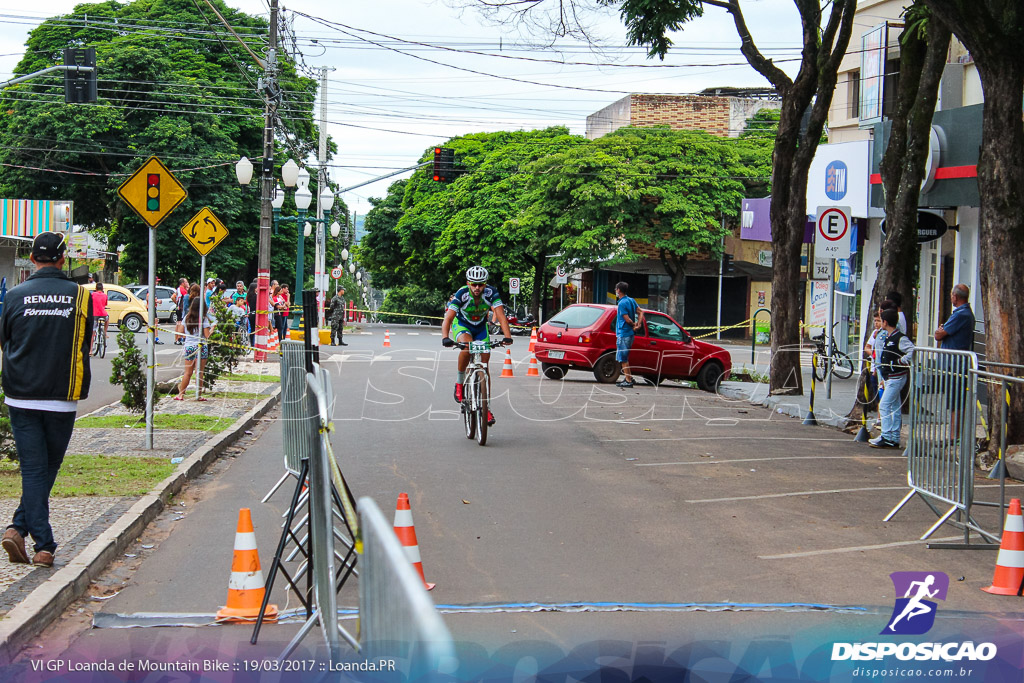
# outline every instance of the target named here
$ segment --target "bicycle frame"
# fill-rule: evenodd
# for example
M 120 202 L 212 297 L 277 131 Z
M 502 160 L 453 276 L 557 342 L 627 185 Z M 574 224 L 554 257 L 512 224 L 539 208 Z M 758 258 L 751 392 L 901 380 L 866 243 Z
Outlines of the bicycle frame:
M 489 399 L 489 380 L 486 365 L 483 361 L 482 356 L 501 344 L 494 344 L 484 341 L 472 341 L 467 344 L 462 342 L 456 342 L 454 347 L 471 352 L 471 357 L 463 383 L 463 395 L 462 410 L 467 438 L 471 439 L 475 437 L 481 447 L 486 444 L 488 426 L 487 419 Z

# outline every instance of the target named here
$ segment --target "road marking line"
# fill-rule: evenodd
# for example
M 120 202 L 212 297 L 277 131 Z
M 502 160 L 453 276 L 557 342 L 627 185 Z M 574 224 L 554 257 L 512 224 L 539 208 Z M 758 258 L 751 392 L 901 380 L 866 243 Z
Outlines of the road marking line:
M 783 437 L 743 436 L 719 436 L 696 437 L 661 437 L 639 438 L 615 439 L 605 439 L 600 441 L 605 442 L 629 442 L 662 441 L 695 441 L 718 440 L 783 440 L 793 442 L 851 442 L 850 438 L 805 438 Z M 725 418 L 704 418 L 711 422 L 718 422 Z
M 848 547 L 791 553 L 775 555 L 759 556 L 757 559 L 769 560 L 774 559 L 791 559 L 833 554 L 900 547 L 920 544 L 925 542 L 918 539 L 911 541 L 906 541 L 881 544 Z M 929 539 L 929 542 L 946 542 L 962 540 L 962 536 L 950 537 L 934 539 Z
M 818 461 L 824 459 L 854 459 L 858 458 L 867 459 L 880 459 L 905 460 L 905 456 L 823 456 L 813 455 L 811 456 L 786 456 L 759 458 L 731 459 L 721 460 L 708 460 L 671 462 L 651 463 L 637 463 L 636 466 L 641 467 L 650 467 L 684 465 L 719 464 L 774 461 L 777 460 L 801 460 L 805 459 Z
M 407 335 L 412 336 L 418 336 L 421 334 L 418 332 L 408 332 Z
M 739 501 L 816 495 L 855 492 L 879 491 L 888 490 L 905 490 L 909 487 L 903 486 L 870 487 L 843 489 L 819 490 L 774 494 L 765 494 L 750 496 L 742 496 L 707 499 L 686 500 L 685 502 L 691 503 L 732 502 Z

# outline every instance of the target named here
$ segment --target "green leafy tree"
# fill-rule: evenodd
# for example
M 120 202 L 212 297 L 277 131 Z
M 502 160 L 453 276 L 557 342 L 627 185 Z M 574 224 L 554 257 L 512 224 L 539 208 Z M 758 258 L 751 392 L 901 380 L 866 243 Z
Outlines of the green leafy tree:
M 4 392 L 0 387 L 0 459 L 7 459 L 13 461 L 18 461 L 16 445 L 14 441 L 13 432 L 10 421 L 8 408 L 4 400 Z
M 385 297 L 382 308 L 383 311 L 402 312 L 409 315 L 396 315 L 380 314 L 380 322 L 399 323 L 415 323 L 417 316 L 437 324 L 441 322 L 435 319 L 443 316 L 448 296 L 440 292 L 426 289 L 413 284 L 390 289 Z
M 118 330 L 117 341 L 119 351 L 118 356 L 112 360 L 112 372 L 109 382 L 113 384 L 123 386 L 124 392 L 120 400 L 122 404 L 132 412 L 142 412 L 146 407 L 147 393 L 146 361 L 141 350 L 135 345 L 135 334 L 124 327 Z
M 237 366 L 241 357 L 246 353 L 249 342 L 248 334 L 239 333 L 238 320 L 229 310 L 220 297 L 211 297 L 210 304 L 213 310 L 214 325 L 208 340 L 208 356 L 202 378 L 204 390 L 210 391 L 220 376 L 233 373 Z
M 780 120 L 774 143 L 771 185 L 771 223 L 773 239 L 772 309 L 770 388 L 774 394 L 803 393 L 798 353 L 784 353 L 799 344 L 801 247 L 806 217 L 806 191 L 809 169 L 821 136 L 835 89 L 838 69 L 848 47 L 857 5 L 856 0 L 793 0 L 801 28 L 801 61 L 795 77 L 790 76 L 760 51 L 748 27 L 741 0 L 541 0 L 525 3 L 520 0 L 462 0 L 509 21 L 531 23 L 557 35 L 573 34 L 590 40 L 588 28 L 582 23 L 593 10 L 617 8 L 631 44 L 646 46 L 650 55 L 664 58 L 674 41 L 668 36 L 713 7 L 729 13 L 740 41 L 740 49 L 749 65 L 771 83 L 781 98 Z M 1003 6 L 1006 13 L 1014 13 L 1014 30 L 1019 32 L 1019 3 L 986 0 L 986 4 Z M 965 0 L 928 0 L 930 5 L 973 7 L 977 4 Z M 1015 92 L 1017 126 L 1020 118 L 1020 87 Z M 1010 46 L 1004 54 L 1020 52 Z
M 96 48 L 100 99 L 92 105 L 64 105 L 61 75 L 26 82 L 4 90 L 0 110 L 0 161 L 6 165 L 0 184 L 3 196 L 75 200 L 75 222 L 107 240 L 109 247 L 126 244 L 120 267 L 129 274 L 146 271 L 149 229 L 116 194 L 117 187 L 151 155 L 159 155 L 190 194 L 157 231 L 157 274 L 170 283 L 183 274 L 199 275 L 199 256 L 184 243 L 178 229 L 203 206 L 209 206 L 232 234 L 207 257 L 210 270 L 249 282 L 255 275 L 259 216 L 259 193 L 237 185 L 232 164 L 242 155 L 256 157 L 262 148 L 263 99 L 255 86 L 263 71 L 236 40 L 220 28 L 214 13 L 186 0 L 139 0 L 130 3 L 104 2 L 77 5 L 72 12 L 46 21 L 30 33 L 25 54 L 15 71 L 22 75 L 62 63 L 62 48 L 88 46 Z M 280 80 L 283 96 L 278 159 L 307 157 L 317 133 L 311 117 L 316 81 L 298 76 L 292 64 L 281 61 Z M 264 54 L 267 31 L 265 19 L 244 14 L 214 0 L 214 4 L 254 53 Z M 282 229 L 272 242 L 273 272 L 294 272 L 296 236 L 294 227 Z
M 585 145 L 545 157 L 531 166 L 532 179 L 525 213 L 512 222 L 548 226 L 545 231 L 561 243 L 563 257 L 588 263 L 601 259 L 607 263 L 637 260 L 640 253 L 655 253 L 670 278 L 668 305 L 671 314 L 683 317 L 681 293 L 688 259 L 696 256 L 718 258 L 725 229 L 723 220 L 736 214 L 745 190 L 743 179 L 750 175 L 733 141 L 698 131 L 680 131 L 663 128 L 623 128 Z
M 585 143 L 583 138 L 569 134 L 563 126 L 544 130 L 473 134 L 449 140 L 444 146 L 454 149 L 458 177 L 450 184 L 435 183 L 426 171 L 417 171 L 410 179 L 391 185 L 388 197 L 377 201 L 365 219 L 369 232 L 359 251 L 359 259 L 371 269 L 377 287 L 413 285 L 446 297 L 464 282 L 464 270 L 475 263 L 487 267 L 491 274 L 491 282 L 499 287 L 512 275 L 530 281 L 535 312 L 544 287 L 539 285 L 555 266 L 546 262 L 552 237 L 540 231 L 544 226 L 512 221 L 525 210 L 524 194 L 530 180 L 529 164 L 544 156 Z M 431 147 L 422 158 L 426 160 L 434 154 Z

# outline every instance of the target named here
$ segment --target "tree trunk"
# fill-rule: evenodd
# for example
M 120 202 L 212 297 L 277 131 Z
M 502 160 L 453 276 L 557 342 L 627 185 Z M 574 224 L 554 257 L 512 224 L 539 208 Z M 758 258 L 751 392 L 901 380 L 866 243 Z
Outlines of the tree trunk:
M 885 198 L 886 229 L 877 276 L 871 293 L 869 310 L 875 311 L 888 292 L 899 291 L 909 303 L 915 285 L 914 266 L 919 259 L 920 250 L 917 240 L 917 214 L 929 143 L 930 130 L 940 82 L 946 62 L 951 32 L 941 20 L 932 17 L 928 20 L 927 39 L 922 39 L 912 27 L 908 36 L 906 28 L 901 43 L 899 87 L 887 145 L 880 166 Z M 861 373 L 856 393 L 857 399 L 848 416 L 863 410 L 864 385 L 867 373 Z M 905 312 L 909 329 L 916 310 L 908 305 Z
M 1024 280 L 1024 198 L 1021 192 L 1024 182 L 1024 127 L 1021 116 L 1021 93 L 1024 89 L 1024 67 L 1018 55 L 1008 55 L 1001 63 L 989 65 L 983 71 L 979 62 L 985 101 L 983 120 L 983 138 L 978 167 L 979 192 L 981 201 L 980 278 L 986 325 L 986 356 L 989 361 L 1019 364 L 1024 356 L 1024 309 L 1022 305 L 1021 284 Z M 1008 426 L 1008 444 L 1024 444 L 1024 392 L 1018 387 L 1012 390 Z M 990 408 L 993 442 L 1001 429 L 1000 392 L 991 392 Z M 1008 368 L 990 367 L 991 371 L 1005 373 Z
M 1021 284 L 1024 279 L 1024 192 L 1024 122 L 1021 115 L 1021 94 L 1024 89 L 1024 53 L 1020 49 L 1020 37 L 1024 32 L 1024 16 L 1018 3 L 989 0 L 926 0 L 926 5 L 949 26 L 972 54 L 981 80 L 984 99 L 982 142 L 978 166 L 978 185 L 980 200 L 979 266 L 981 290 L 986 328 L 986 359 L 996 362 L 1019 363 L 1024 356 L 1024 308 L 1021 295 Z M 1011 391 L 1008 424 L 1008 444 L 1024 443 L 1024 392 L 1017 388 Z M 1001 428 L 1000 397 L 995 395 L 990 402 L 990 421 L 994 441 Z M 991 367 L 992 371 L 1001 372 L 1006 368 Z
M 537 320 L 541 320 L 540 309 L 540 298 L 541 292 L 547 292 L 547 284 L 544 280 L 544 261 L 542 257 L 534 266 L 533 288 L 530 306 L 533 314 Z
M 685 327 L 684 317 L 685 313 L 685 266 L 686 258 L 668 254 L 662 249 L 660 253 L 660 257 L 662 264 L 670 278 L 667 303 L 667 313 Z

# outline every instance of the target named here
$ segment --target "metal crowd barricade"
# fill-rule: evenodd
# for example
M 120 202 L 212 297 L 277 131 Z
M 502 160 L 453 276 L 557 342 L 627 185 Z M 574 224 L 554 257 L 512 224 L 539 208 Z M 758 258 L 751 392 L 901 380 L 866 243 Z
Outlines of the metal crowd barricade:
M 359 584 L 360 604 L 359 610 L 362 653 L 368 659 L 402 659 L 398 669 L 404 673 L 407 680 L 416 680 L 438 674 L 454 674 L 457 663 L 451 634 L 424 588 L 422 580 L 413 568 L 394 532 L 376 503 L 369 496 L 358 500 L 359 519 L 363 537 L 364 553 L 360 560 L 362 568 Z
M 999 385 L 1000 422 L 998 454 L 997 460 L 990 474 L 988 479 L 998 479 L 1000 483 L 1000 498 L 999 503 L 977 503 L 987 505 L 998 506 L 1000 510 L 1000 519 L 1005 519 L 1006 510 L 1005 495 L 1005 481 L 1007 474 L 1005 462 L 1007 446 L 1009 409 L 1011 400 L 1011 385 L 1020 388 L 1024 383 L 1024 378 L 1012 375 L 987 371 L 992 368 L 1004 368 L 1011 372 L 1021 373 L 1024 369 L 1024 365 L 995 362 L 986 360 L 982 364 L 987 370 L 974 373 L 979 379 L 979 384 Z M 996 435 L 992 433 L 990 438 L 995 439 Z
M 964 544 L 929 544 L 929 548 L 963 549 L 993 547 L 989 545 L 971 544 L 970 531 L 976 532 L 988 543 L 999 543 L 999 537 L 982 529 L 970 514 L 974 500 L 974 463 L 978 358 L 973 352 L 920 347 L 915 350 L 911 370 L 911 387 L 909 397 L 909 415 L 910 435 L 906 451 L 909 492 L 883 520 L 888 521 L 917 494 L 940 519 L 920 537 L 925 541 L 946 522 L 963 529 Z M 944 513 L 939 509 L 948 506 Z

